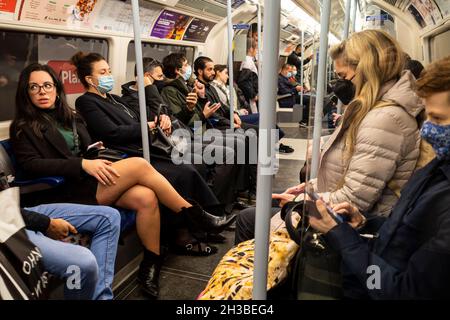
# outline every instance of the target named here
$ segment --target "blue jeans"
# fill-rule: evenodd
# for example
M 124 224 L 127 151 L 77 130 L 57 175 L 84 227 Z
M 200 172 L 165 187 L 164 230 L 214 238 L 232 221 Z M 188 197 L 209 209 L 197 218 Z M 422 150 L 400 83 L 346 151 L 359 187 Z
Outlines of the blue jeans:
M 43 254 L 43 263 L 47 270 L 58 277 L 66 278 L 74 273 L 67 268 L 72 265 L 79 266 L 81 273 L 81 289 L 70 289 L 65 285 L 65 298 L 70 299 L 93 299 L 108 300 L 113 298 L 112 285 L 118 240 L 120 233 L 120 224 L 121 218 L 119 212 L 114 208 L 103 206 L 92 206 L 73 204 L 46 204 L 26 209 L 43 214 L 53 219 L 63 219 L 69 222 L 77 229 L 78 233 L 91 235 L 91 242 L 90 251 L 84 247 L 53 240 L 38 232 L 27 231 L 28 236 L 33 243 L 40 248 Z
M 241 115 L 240 118 L 242 122 L 251 124 L 255 125 L 259 125 L 259 113 L 253 113 L 255 114 Z M 279 139 L 282 139 L 285 135 L 284 131 L 276 125 L 276 129 L 280 130 L 279 131 Z

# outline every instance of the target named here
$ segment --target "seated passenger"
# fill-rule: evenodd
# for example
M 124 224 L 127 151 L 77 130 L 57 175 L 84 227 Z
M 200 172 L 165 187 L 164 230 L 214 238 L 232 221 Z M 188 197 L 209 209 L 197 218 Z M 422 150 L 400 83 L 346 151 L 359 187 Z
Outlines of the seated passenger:
M 228 70 L 226 65 L 214 65 L 215 78 L 211 83 L 211 92 L 213 88 L 217 94 L 213 93 L 220 102 L 222 106 L 230 106 L 230 93 L 229 86 L 226 85 L 229 79 Z M 238 99 L 237 90 L 234 90 L 234 97 L 235 105 L 237 109 L 238 116 L 242 122 L 250 124 L 259 125 L 259 113 L 249 114 L 245 105 L 243 107 L 240 99 Z M 291 153 L 295 150 L 289 146 L 279 143 L 279 152 L 284 153 Z M 276 127 L 279 131 L 279 139 L 283 138 L 285 134 L 277 125 Z M 199 58 L 195 61 L 200 61 Z M 259 129 L 256 126 L 255 130 Z
M 218 218 L 207 213 L 197 204 L 193 205 L 181 197 L 164 177 L 142 158 L 129 158 L 114 163 L 100 159 L 90 160 L 81 158 L 83 153 L 91 143 L 90 137 L 82 120 L 67 104 L 62 84 L 52 69 L 48 66 L 35 63 L 28 66 L 21 72 L 16 95 L 16 116 L 10 128 L 10 136 L 12 145 L 18 164 L 29 177 L 64 176 L 67 182 L 56 191 L 52 191 L 54 197 L 53 202 L 70 202 L 109 205 L 113 205 L 137 211 L 136 225 L 138 234 L 145 248 L 143 261 L 140 266 L 138 279 L 143 285 L 145 292 L 155 298 L 158 294 L 158 281 L 161 264 L 160 249 L 160 219 L 158 200 L 175 213 L 187 219 L 198 228 L 221 230 L 231 222 L 224 218 Z M 101 87 L 108 87 L 107 78 L 102 78 Z
M 168 124 L 172 129 L 172 122 L 177 127 L 182 129 L 191 130 L 188 126 L 176 118 L 161 96 L 156 86 L 160 85 L 162 90 L 164 87 L 162 65 L 157 61 L 151 58 L 143 58 L 144 72 L 145 92 L 145 99 L 147 107 L 147 115 L 149 119 L 154 119 L 162 105 L 160 114 L 165 116 Z M 226 210 L 231 211 L 230 205 L 234 203 L 234 192 L 230 192 L 230 187 L 233 183 L 234 170 L 230 165 L 216 163 L 208 166 L 207 173 L 207 180 L 218 199 L 221 203 L 226 205 Z M 122 100 L 136 112 L 139 114 L 139 100 L 136 81 L 132 81 L 122 85 Z M 192 153 L 193 160 L 197 168 L 204 168 L 203 162 L 203 150 L 209 144 L 205 143 L 200 143 L 200 150 L 194 149 Z M 196 192 L 204 197 L 208 197 L 208 193 L 199 188 L 187 187 L 192 192 Z M 220 147 L 224 155 L 231 155 L 235 152 L 230 147 Z M 185 184 L 184 188 L 192 184 L 201 186 L 203 183 L 197 183 L 194 178 L 189 180 L 191 181 Z M 162 86 L 158 82 L 163 82 Z
M 142 156 L 142 139 L 140 119 L 139 114 L 129 107 L 127 103 L 118 96 L 109 93 L 114 85 L 109 66 L 101 55 L 94 53 L 84 54 L 80 52 L 72 57 L 72 62 L 76 67 L 79 78 L 87 91 L 75 101 L 76 108 L 86 122 L 89 133 L 94 140 L 103 142 L 106 147 L 119 150 L 134 156 Z M 155 169 L 165 177 L 183 197 L 194 200 L 206 207 L 217 207 L 220 203 L 198 170 L 191 164 L 185 164 L 175 165 L 168 156 L 151 153 L 151 163 Z M 167 115 L 162 115 L 161 127 L 169 136 L 171 132 L 171 122 Z M 146 91 L 159 97 L 156 87 L 148 85 Z M 148 123 L 149 128 L 155 127 L 154 116 Z M 102 87 L 101 82 L 105 79 L 109 79 L 108 87 Z M 201 171 L 207 170 L 199 166 Z M 152 101 L 149 95 L 147 101 Z
M 278 100 L 280 108 L 292 108 L 296 102 L 296 99 L 298 95 L 298 92 L 302 91 L 302 86 L 293 84 L 290 80 L 293 75 L 292 72 L 292 66 L 288 64 L 284 64 L 281 69 L 280 73 L 278 77 L 278 96 L 291 95 L 289 96 Z
M 326 242 L 342 256 L 343 286 L 345 297 L 354 299 L 450 299 L 450 126 L 450 56 L 428 66 L 417 81 L 417 94 L 424 98 L 428 120 L 424 125 L 421 132 L 422 138 L 431 144 L 437 156 L 433 161 L 413 175 L 403 190 L 400 198 L 389 216 L 378 230 L 368 230 L 361 228 L 366 220 L 358 208 L 347 203 L 335 203 L 334 211 L 349 218 L 349 222 L 337 225 L 327 212 L 322 201 L 318 201 L 316 205 L 320 213 L 320 217 L 310 217 L 309 221 L 313 228 L 325 234 Z M 378 237 L 370 243 L 358 234 L 377 231 Z
M 192 77 L 192 69 L 183 53 L 172 53 L 163 59 L 164 73 L 168 81 L 162 91 L 162 95 L 164 99 L 168 104 L 174 116 L 187 125 L 193 128 L 195 122 L 201 122 L 204 135 L 207 129 L 214 128 L 211 120 L 214 116 L 215 112 L 220 108 L 220 104 L 211 104 L 206 97 L 205 86 L 196 80 L 192 89 L 188 84 L 188 80 Z M 256 154 L 250 154 L 250 144 L 256 145 L 256 135 L 250 130 L 244 134 L 238 130 L 230 132 L 222 130 L 222 138 L 217 141 L 213 138 L 212 145 L 218 145 L 235 146 L 235 159 L 239 156 L 236 151 L 245 150 L 245 163 L 239 163 L 234 165 L 237 171 L 237 182 L 232 189 L 228 188 L 229 190 L 238 191 L 249 189 L 248 198 L 255 199 L 256 179 L 256 166 L 250 163 L 251 157 L 256 157 Z M 249 138 L 255 140 L 251 143 Z M 246 133 L 252 133 L 250 136 Z
M 403 71 L 404 63 L 403 53 L 396 41 L 384 32 L 376 30 L 367 30 L 353 34 L 350 38 L 331 50 L 331 57 L 341 63 L 335 65 L 337 74 L 345 80 L 348 92 L 355 91 L 355 96 L 346 108 L 340 125 L 325 144 L 321 153 L 321 158 L 317 179 L 311 180 L 315 192 L 319 193 L 325 201 L 333 203 L 349 202 L 357 206 L 360 211 L 368 215 L 388 215 L 400 196 L 396 192 L 403 187 L 413 172 L 419 155 L 420 136 L 416 118 L 423 108 L 418 97 L 414 93 L 413 88 L 415 79 L 409 71 Z M 304 192 L 304 184 L 287 189 L 283 194 L 275 194 L 272 198 L 280 200 L 282 205 Z M 377 72 L 373 72 L 373 61 L 379 61 Z M 245 220 L 247 224 L 254 219 L 245 218 L 240 215 L 239 219 Z
M 230 106 L 230 86 L 228 85 L 229 77 L 228 71 L 228 67 L 225 65 L 216 64 L 214 67 L 215 76 L 213 81 L 211 82 L 211 86 L 215 88 L 221 103 L 222 104 Z M 241 117 L 244 116 L 249 115 L 249 111 L 247 110 L 248 106 L 242 104 L 238 97 L 235 85 L 233 86 L 234 94 L 234 105 L 237 111 Z M 252 121 L 248 123 L 253 123 Z
M 57 277 L 64 279 L 72 275 L 71 266 L 77 266 L 81 272 L 80 287 L 68 287 L 66 281 L 64 289 L 64 299 L 79 299 L 112 300 L 113 296 L 112 286 L 114 275 L 115 260 L 120 229 L 120 213 L 114 208 L 103 206 L 91 206 L 72 204 L 47 204 L 21 210 L 28 238 L 39 248 L 43 256 L 43 263 L 46 270 Z M 60 241 L 72 234 L 79 233 L 91 235 L 90 251 L 84 247 Z
M 222 128 L 226 129 L 230 128 L 230 103 L 226 104 L 222 103 L 219 95 L 216 89 L 212 84 L 212 83 L 215 78 L 214 62 L 210 58 L 201 56 L 197 58 L 194 63 L 194 72 L 198 79 L 205 87 L 207 99 L 212 103 L 221 103 L 221 106 L 219 110 L 217 110 L 214 116 L 220 121 L 215 127 L 218 128 Z M 234 115 L 234 128 L 242 128 L 246 130 L 251 128 L 257 131 L 259 126 L 243 122 L 237 110 L 235 110 Z

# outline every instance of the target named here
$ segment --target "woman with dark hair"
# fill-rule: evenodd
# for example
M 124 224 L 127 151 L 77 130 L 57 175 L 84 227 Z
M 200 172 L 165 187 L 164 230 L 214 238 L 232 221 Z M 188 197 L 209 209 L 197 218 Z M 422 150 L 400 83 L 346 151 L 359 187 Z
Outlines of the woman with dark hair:
M 140 266 L 138 277 L 146 293 L 153 297 L 157 297 L 159 288 L 158 281 L 161 264 L 160 249 L 160 215 L 158 205 L 158 200 L 178 215 L 185 216 L 195 227 L 221 230 L 228 225 L 229 221 L 210 215 L 198 205 L 189 203 L 179 195 L 166 179 L 142 158 L 129 158 L 114 163 L 102 159 L 89 160 L 82 157 L 91 141 L 83 120 L 68 106 L 62 84 L 52 69 L 48 66 L 35 63 L 28 66 L 20 74 L 16 97 L 16 115 L 10 129 L 10 136 L 14 152 L 18 163 L 27 175 L 32 177 L 53 176 L 64 176 L 66 182 L 63 188 L 54 194 L 54 202 L 72 202 L 107 205 L 113 205 L 137 211 L 136 225 L 138 234 L 144 246 L 144 258 Z
M 86 122 L 89 133 L 95 140 L 102 141 L 107 147 L 119 150 L 133 156 L 142 156 L 142 134 L 139 114 L 130 106 L 130 100 L 110 93 L 115 83 L 108 64 L 102 56 L 96 53 L 85 54 L 80 52 L 72 57 L 72 62 L 77 68 L 78 77 L 86 89 L 85 93 L 76 100 L 76 108 Z M 166 178 L 183 197 L 194 200 L 211 212 L 219 216 L 224 214 L 223 207 L 205 180 L 207 168 L 201 164 L 201 159 L 188 164 L 182 163 L 176 166 L 168 155 L 157 154 L 151 148 L 151 163 L 158 172 Z M 172 246 L 178 253 L 193 255 L 208 255 L 216 252 L 216 248 L 202 243 L 206 238 L 196 230 L 195 237 L 172 219 L 168 219 L 170 224 L 176 224 L 181 227 L 176 229 L 176 244 Z M 160 126 L 165 132 L 169 137 L 173 131 L 166 115 L 161 115 Z M 151 90 L 157 90 L 154 86 L 148 85 L 144 88 L 147 94 Z M 148 125 L 149 129 L 155 128 L 154 118 Z M 190 164 L 200 162 L 199 166 Z M 167 216 L 163 213 L 163 222 Z M 156 91 L 154 96 L 160 97 Z M 147 76 L 145 82 L 149 81 L 147 72 Z

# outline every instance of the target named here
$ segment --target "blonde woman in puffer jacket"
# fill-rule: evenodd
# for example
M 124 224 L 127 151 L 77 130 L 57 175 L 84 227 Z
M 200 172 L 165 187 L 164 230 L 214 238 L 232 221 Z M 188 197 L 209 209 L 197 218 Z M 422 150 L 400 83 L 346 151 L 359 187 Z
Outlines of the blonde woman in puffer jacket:
M 339 126 L 322 148 L 318 177 L 310 181 L 315 191 L 319 193 L 325 201 L 332 203 L 351 202 L 362 212 L 369 214 L 374 213 L 387 215 L 398 200 L 399 192 L 414 171 L 419 154 L 420 138 L 417 118 L 423 109 L 420 99 L 414 92 L 415 77 L 408 71 L 404 71 L 404 54 L 398 43 L 386 33 L 378 30 L 366 30 L 354 34 L 347 40 L 332 48 L 330 53 L 335 65 L 335 70 L 339 77 L 339 93 L 350 98 Z M 273 198 L 281 200 L 281 204 L 292 199 L 304 191 L 304 184 L 286 190 L 283 194 L 273 194 Z

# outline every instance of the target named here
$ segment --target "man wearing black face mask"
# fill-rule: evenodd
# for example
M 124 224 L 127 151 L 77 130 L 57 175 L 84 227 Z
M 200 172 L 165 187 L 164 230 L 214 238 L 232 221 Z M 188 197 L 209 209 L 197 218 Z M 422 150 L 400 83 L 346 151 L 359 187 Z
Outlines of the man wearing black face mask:
M 147 117 L 151 122 L 158 113 L 161 104 L 166 104 L 163 100 L 160 94 L 160 90 L 164 87 L 165 82 L 161 63 L 151 58 L 143 58 L 144 80 L 147 110 Z M 127 104 L 135 110 L 139 115 L 139 108 L 138 89 L 136 81 L 132 81 L 122 85 L 122 97 Z M 172 116 L 168 112 L 167 108 L 162 108 L 160 115 Z M 137 76 L 136 66 L 135 68 L 135 76 Z M 170 122 L 173 119 L 166 119 Z

